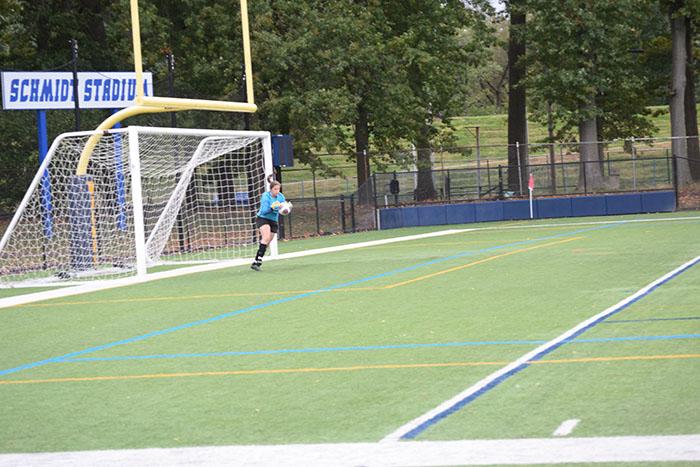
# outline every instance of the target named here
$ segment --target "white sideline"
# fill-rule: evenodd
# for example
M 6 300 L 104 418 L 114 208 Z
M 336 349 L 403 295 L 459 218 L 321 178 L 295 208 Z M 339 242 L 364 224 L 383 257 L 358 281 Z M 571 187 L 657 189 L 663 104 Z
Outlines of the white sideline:
M 78 465 L 98 465 L 102 467 L 143 466 L 148 467 L 171 466 L 298 466 L 310 467 L 407 466 L 485 465 L 492 464 L 547 464 L 607 462 L 647 462 L 700 461 L 700 434 L 673 436 L 639 436 L 537 439 L 438 441 L 406 442 L 386 444 L 376 443 L 315 444 L 303 445 L 233 446 L 91 451 L 14 454 L 0 454 L 0 466 L 66 467 Z
M 610 315 L 621 308 L 641 297 L 679 272 L 692 266 L 700 261 L 700 256 L 697 256 L 643 287 L 634 293 L 599 313 L 587 319 L 555 338 L 526 353 L 514 361 L 479 381 L 458 394 L 440 404 L 436 407 L 401 426 L 381 440 L 381 442 L 396 442 L 409 433 L 440 416 L 457 406 L 466 399 L 483 390 L 496 381 L 514 371 L 542 353 L 552 348 L 581 330 Z
M 219 262 L 154 273 L 139 277 L 138 276 L 104 281 L 98 281 L 71 287 L 4 298 L 0 299 L 0 309 L 51 299 L 59 298 L 131 285 L 163 279 L 177 277 L 190 274 L 212 271 L 226 268 L 250 264 L 250 259 L 246 258 Z M 441 236 L 470 231 L 476 229 L 449 229 L 442 231 L 369 241 L 283 254 L 269 258 L 265 261 L 280 260 L 341 251 L 433 237 Z

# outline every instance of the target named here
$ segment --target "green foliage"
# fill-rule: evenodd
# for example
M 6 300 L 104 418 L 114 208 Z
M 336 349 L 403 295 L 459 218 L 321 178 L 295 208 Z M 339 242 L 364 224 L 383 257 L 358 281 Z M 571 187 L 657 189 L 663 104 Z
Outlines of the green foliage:
M 372 151 L 391 151 L 415 140 L 422 126 L 437 116 L 446 117 L 458 113 L 462 109 L 468 67 L 483 60 L 484 54 L 480 45 L 491 40 L 481 14 L 455 1 L 437 3 L 429 2 L 377 1 L 355 2 L 337 0 L 301 3 L 281 1 L 258 7 L 255 32 L 258 94 L 261 104 L 260 119 L 264 128 L 274 128 L 294 134 L 297 153 L 309 162 L 317 151 L 342 151 L 352 155 L 357 149 L 348 129 L 354 129 L 362 112 L 367 112 Z M 430 134 L 438 135 L 433 126 Z M 471 30 L 469 38 L 463 33 Z
M 452 121 L 453 117 L 489 106 L 481 88 L 503 87 L 504 46 L 508 30 L 486 0 L 445 0 L 438 2 L 409 0 L 257 0 L 249 3 L 255 96 L 260 111 L 249 118 L 252 128 L 294 135 L 296 156 L 321 173 L 337 173 L 318 153 L 340 153 L 344 165 L 354 161 L 359 142 L 357 132 L 366 119 L 369 148 L 374 169 L 406 165 L 407 146 L 455 146 L 467 136 Z M 587 113 L 582 104 L 592 92 L 597 96 L 594 111 L 602 125 L 601 139 L 650 135 L 653 130 L 644 106 L 666 102 L 669 75 L 668 0 L 561 0 L 528 0 L 529 111 L 539 124 L 546 122 L 545 104 L 552 101 L 558 139 L 569 139 L 579 119 Z M 193 98 L 243 100 L 241 33 L 238 0 L 139 0 L 144 68 L 154 73 L 154 84 L 157 94 L 168 95 L 165 53 L 172 52 L 176 58 L 174 95 Z M 129 0 L 1 0 L 0 5 L 0 57 L 4 70 L 69 70 L 70 63 L 69 39 L 79 40 L 79 70 L 132 70 Z M 0 129 L 6 142 L 0 161 L 0 210 L 13 209 L 36 168 L 36 133 L 33 113 L 0 111 Z M 194 111 L 177 113 L 177 124 L 182 127 L 243 128 L 246 120 L 239 114 Z M 58 111 L 48 113 L 50 137 L 74 128 L 72 112 Z M 152 114 L 131 118 L 125 124 L 170 126 L 169 114 Z M 82 110 L 82 129 L 92 129 L 109 114 L 101 110 Z M 684 0 L 682 11 L 697 22 L 700 0 Z M 628 50 L 642 48 L 644 52 L 632 54 Z
M 568 0 L 553 2 L 542 0 L 528 0 L 526 4 L 531 15 L 528 19 L 527 33 L 528 47 L 528 91 L 531 110 L 543 122 L 546 118 L 546 102 L 553 103 L 554 119 L 562 137 L 577 127 L 579 122 L 595 117 L 601 117 L 603 139 L 631 136 L 649 135 L 652 129 L 644 109 L 648 102 L 638 97 L 645 94 L 648 80 L 639 60 L 630 50 L 638 46 L 638 27 L 646 22 L 653 9 L 649 0 L 592 1 Z M 593 96 L 596 105 L 589 105 Z

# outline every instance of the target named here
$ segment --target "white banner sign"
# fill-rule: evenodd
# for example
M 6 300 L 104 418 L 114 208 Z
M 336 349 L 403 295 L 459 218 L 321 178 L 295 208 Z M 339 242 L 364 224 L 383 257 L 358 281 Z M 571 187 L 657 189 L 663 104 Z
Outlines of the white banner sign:
M 73 74 L 69 72 L 2 72 L 2 105 L 4 110 L 29 110 L 74 109 L 73 84 Z M 78 72 L 78 91 L 80 108 L 123 108 L 132 105 L 136 95 L 136 77 L 134 72 Z M 153 96 L 152 73 L 143 73 L 145 84 L 145 95 Z

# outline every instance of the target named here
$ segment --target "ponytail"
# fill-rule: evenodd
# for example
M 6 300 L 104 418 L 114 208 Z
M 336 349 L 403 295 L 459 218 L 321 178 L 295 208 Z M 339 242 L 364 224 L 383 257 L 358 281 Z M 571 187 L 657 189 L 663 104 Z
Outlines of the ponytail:
M 273 186 L 281 186 L 281 183 L 275 180 L 273 174 L 271 174 L 267 177 L 266 181 L 267 180 L 270 186 L 270 190 Z

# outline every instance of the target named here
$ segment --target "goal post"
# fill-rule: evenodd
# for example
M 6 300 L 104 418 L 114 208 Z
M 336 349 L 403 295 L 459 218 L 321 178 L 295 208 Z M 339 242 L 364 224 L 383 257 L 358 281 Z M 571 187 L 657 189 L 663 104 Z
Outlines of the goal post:
M 70 282 L 144 275 L 165 265 L 177 265 L 247 258 L 253 258 L 259 240 L 255 222 L 261 194 L 270 187 L 267 177 L 273 173 L 270 136 L 269 132 L 132 127 L 101 132 L 84 174 L 76 174 L 82 151 L 96 132 L 67 133 L 57 137 L 0 242 L 0 286 L 64 284 Z M 271 254 L 277 255 L 276 243 L 271 246 Z
M 255 113 L 257 109 L 254 99 L 254 93 L 247 0 L 239 0 L 241 21 L 241 30 L 246 88 L 246 102 L 242 102 L 151 96 L 145 96 L 144 88 L 142 54 L 138 0 L 130 0 L 130 7 L 134 69 L 136 77 L 136 93 L 134 104 L 114 114 L 101 123 L 95 130 L 109 130 L 117 123 L 129 117 L 149 113 L 158 113 L 191 110 L 199 110 L 233 112 Z M 102 136 L 100 132 L 96 132 L 90 139 L 84 148 L 76 171 L 77 175 L 84 175 L 93 150 Z

